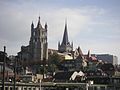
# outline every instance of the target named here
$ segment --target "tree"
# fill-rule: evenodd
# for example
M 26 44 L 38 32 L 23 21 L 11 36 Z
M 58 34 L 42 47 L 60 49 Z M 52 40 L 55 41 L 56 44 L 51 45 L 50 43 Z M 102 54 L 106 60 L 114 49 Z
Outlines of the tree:
M 48 65 L 49 69 L 48 67 L 49 71 L 55 72 L 54 71 L 58 70 L 58 69 L 61 64 L 60 64 L 62 60 L 63 60 L 61 56 L 56 53 L 52 53 L 54 54 L 50 54 L 48 58 Z

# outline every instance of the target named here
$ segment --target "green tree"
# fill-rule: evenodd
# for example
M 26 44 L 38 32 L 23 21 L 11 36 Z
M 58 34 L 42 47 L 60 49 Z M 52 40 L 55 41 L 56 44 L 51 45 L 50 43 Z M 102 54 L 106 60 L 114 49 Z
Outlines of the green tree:
M 57 70 L 58 70 L 58 66 L 60 66 L 62 60 L 63 60 L 61 56 L 56 53 L 52 53 L 54 54 L 50 54 L 48 58 L 48 62 L 49 70 L 53 72 Z

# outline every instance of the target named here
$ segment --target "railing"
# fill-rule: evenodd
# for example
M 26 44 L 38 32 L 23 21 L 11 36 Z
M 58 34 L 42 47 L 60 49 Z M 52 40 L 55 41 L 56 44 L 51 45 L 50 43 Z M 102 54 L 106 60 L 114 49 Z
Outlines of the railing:
M 114 85 L 116 86 L 112 85 L 104 85 L 100 84 L 102 85 L 98 84 L 94 84 L 90 85 L 86 83 L 63 83 L 65 82 L 61 83 L 48 82 L 34 83 L 21 83 L 20 82 L 16 83 L 16 87 L 15 85 L 16 90 L 59 90 L 57 89 L 62 88 L 62 90 L 70 90 L 68 89 L 72 88 L 72 90 L 120 90 L 120 86 Z M 14 90 L 14 83 L 9 82 L 5 82 L 5 90 Z M 2 90 L 2 82 L 0 82 L 0 90 Z

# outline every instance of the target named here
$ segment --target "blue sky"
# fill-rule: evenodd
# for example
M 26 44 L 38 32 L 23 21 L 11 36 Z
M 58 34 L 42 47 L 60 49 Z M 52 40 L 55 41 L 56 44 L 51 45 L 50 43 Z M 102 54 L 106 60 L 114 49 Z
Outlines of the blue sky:
M 119 13 L 120 7 L 120 0 L 0 0 L 0 12 L 1 10 L 0 17 L 0 50 L 3 50 L 3 46 L 6 45 L 7 47 L 7 51 L 9 55 L 13 54 L 16 55 L 18 51 L 20 51 L 21 44 L 22 45 L 28 45 L 30 37 L 30 25 L 33 21 L 36 26 L 39 14 L 41 18 L 41 22 L 43 26 L 47 21 L 48 25 L 48 38 L 49 48 L 52 48 L 57 49 L 57 43 L 62 40 L 63 32 L 65 23 L 65 19 L 67 19 L 68 27 L 69 41 L 74 43 L 74 49 L 80 46 L 85 55 L 90 48 L 92 54 L 93 53 L 101 53 L 112 54 L 118 56 L 119 59 L 120 57 L 120 11 Z

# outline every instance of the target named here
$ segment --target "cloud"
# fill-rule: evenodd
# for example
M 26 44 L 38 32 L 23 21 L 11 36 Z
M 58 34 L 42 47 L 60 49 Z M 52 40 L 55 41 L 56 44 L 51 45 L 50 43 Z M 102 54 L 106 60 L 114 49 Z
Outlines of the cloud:
M 41 9 L 41 13 L 40 14 L 41 18 L 41 22 L 44 27 L 44 23 L 47 22 L 48 24 L 48 31 L 49 43 L 50 48 L 51 46 L 55 46 L 51 48 L 56 48 L 57 44 L 58 41 L 62 39 L 63 32 L 64 30 L 65 20 L 67 17 L 68 27 L 69 37 L 74 38 L 78 33 L 83 28 L 85 24 L 89 22 L 89 16 L 85 16 L 81 15 L 81 14 L 78 9 L 61 8 L 63 9 L 52 10 L 46 11 L 48 10 Z M 0 23 L 0 27 L 1 33 L 0 38 L 3 39 L 1 42 L 4 40 L 7 42 L 9 48 L 10 43 L 14 43 L 18 44 L 18 42 L 21 42 L 22 45 L 27 45 L 29 41 L 30 35 L 30 25 L 32 21 L 36 24 L 35 25 L 37 24 L 38 16 L 35 11 L 30 11 L 24 10 L 22 11 L 17 8 L 8 8 L 7 7 L 3 8 L 3 10 L 4 12 L 0 14 L 0 19 L 1 19 Z M 19 49 L 21 45 L 18 45 L 18 47 Z M 1 44 L 0 46 L 2 46 Z
M 91 9 L 91 11 L 91 13 L 88 12 L 88 15 L 86 11 L 90 11 L 90 9 L 86 8 L 82 9 L 74 8 L 64 8 L 50 9 L 46 8 L 48 9 L 41 8 L 40 10 L 41 22 L 43 26 L 46 21 L 48 24 L 48 32 L 49 46 L 52 48 L 56 48 L 57 44 L 57 42 L 62 40 L 62 36 L 64 31 L 65 19 L 67 19 L 68 29 L 69 36 L 70 40 L 74 41 L 75 38 L 78 34 L 79 36 L 80 31 L 84 30 L 84 26 L 85 27 L 91 22 L 91 18 L 93 18 L 91 14 L 92 13 L 92 12 L 97 14 L 98 15 L 97 13 L 99 13 L 98 10 L 94 9 L 96 10 Z M 19 7 L 19 5 L 17 6 L 16 5 L 12 5 L 12 7 L 5 7 L 6 5 L 5 3 L 5 6 L 1 6 L 3 10 L 3 11 L 0 15 L 0 20 L 1 18 L 0 24 L 1 36 L 0 34 L 1 39 L 5 40 L 9 43 L 16 43 L 20 42 L 24 45 L 28 44 L 28 43 L 30 36 L 30 25 L 32 21 L 36 24 L 35 25 L 37 24 L 38 15 L 39 17 L 38 12 L 35 12 L 33 8 L 29 6 L 31 6 L 31 4 L 30 3 L 27 9 L 25 7 L 26 5 L 26 3 L 25 3 L 21 5 L 20 5 L 22 8 Z M 21 45 L 17 46 L 20 48 Z M 16 8 L 14 8 L 15 6 L 16 6 Z M 23 8 L 25 8 L 25 9 L 21 9 Z M 6 4 L 8 5 L 10 4 Z M 11 3 L 10 5 L 11 6 Z M 2 43 L 2 40 L 1 41 Z
M 62 34 L 63 36 L 63 33 L 65 25 L 65 21 L 67 18 L 68 33 L 69 31 L 70 37 L 72 37 L 77 36 L 75 35 L 79 33 L 77 32 L 80 32 L 85 25 L 86 24 L 89 22 L 89 16 L 84 16 L 80 14 L 78 10 L 74 9 L 75 10 L 64 8 L 59 10 L 49 12 L 47 13 L 46 13 L 45 17 L 46 15 L 48 19 L 49 17 L 48 22 L 50 27 L 49 28 L 49 34 L 50 38 L 52 36 L 53 38 L 57 38 L 58 36 L 60 39 Z
M 89 30 L 88 27 L 92 21 L 94 17 L 102 15 L 103 13 L 102 14 L 99 12 L 103 11 L 106 12 L 102 9 L 98 9 L 94 7 L 91 7 L 91 9 L 87 7 L 83 8 L 79 8 L 81 9 L 75 8 L 63 8 L 52 10 L 47 11 L 45 12 L 41 12 L 44 14 L 41 16 L 47 16 L 44 18 L 48 20 L 47 21 L 49 26 L 48 34 L 49 38 L 49 45 L 51 48 L 55 48 L 57 47 L 57 43 L 58 41 L 62 41 L 62 36 L 64 31 L 65 21 L 67 18 L 67 22 L 69 37 L 70 41 L 77 41 L 75 40 L 79 41 L 78 38 L 80 37 L 80 33 L 83 32 L 85 32 Z
M 47 22 L 48 26 L 48 38 L 49 48 L 53 48 L 57 49 L 57 45 L 58 41 L 62 41 L 63 34 L 65 25 L 65 20 L 67 19 L 68 32 L 70 43 L 72 40 L 74 44 L 74 48 L 75 48 L 80 45 L 81 46 L 83 51 L 86 53 L 88 49 L 92 49 L 93 52 L 106 52 L 114 54 L 115 52 L 118 56 L 119 54 L 118 50 L 120 43 L 118 42 L 119 40 L 120 28 L 118 23 L 119 23 L 118 19 L 111 16 L 109 16 L 110 12 L 108 12 L 104 9 L 93 6 L 85 6 L 77 8 L 73 7 L 68 7 L 62 6 L 64 7 L 60 7 L 54 6 L 56 5 L 51 6 L 47 3 L 48 4 L 39 3 L 41 2 L 36 3 L 31 0 L 29 2 L 25 1 L 25 2 L 19 0 L 16 2 L 13 0 L 13 2 L 4 1 L 0 1 L 0 9 L 3 13 L 0 13 L 0 47 L 2 51 L 3 45 L 6 45 L 8 50 L 8 54 L 15 54 L 19 51 L 21 46 L 24 45 L 28 45 L 30 37 L 30 26 L 32 22 L 33 21 L 36 27 L 37 23 L 39 14 L 41 17 L 41 22 L 44 27 L 45 22 Z

